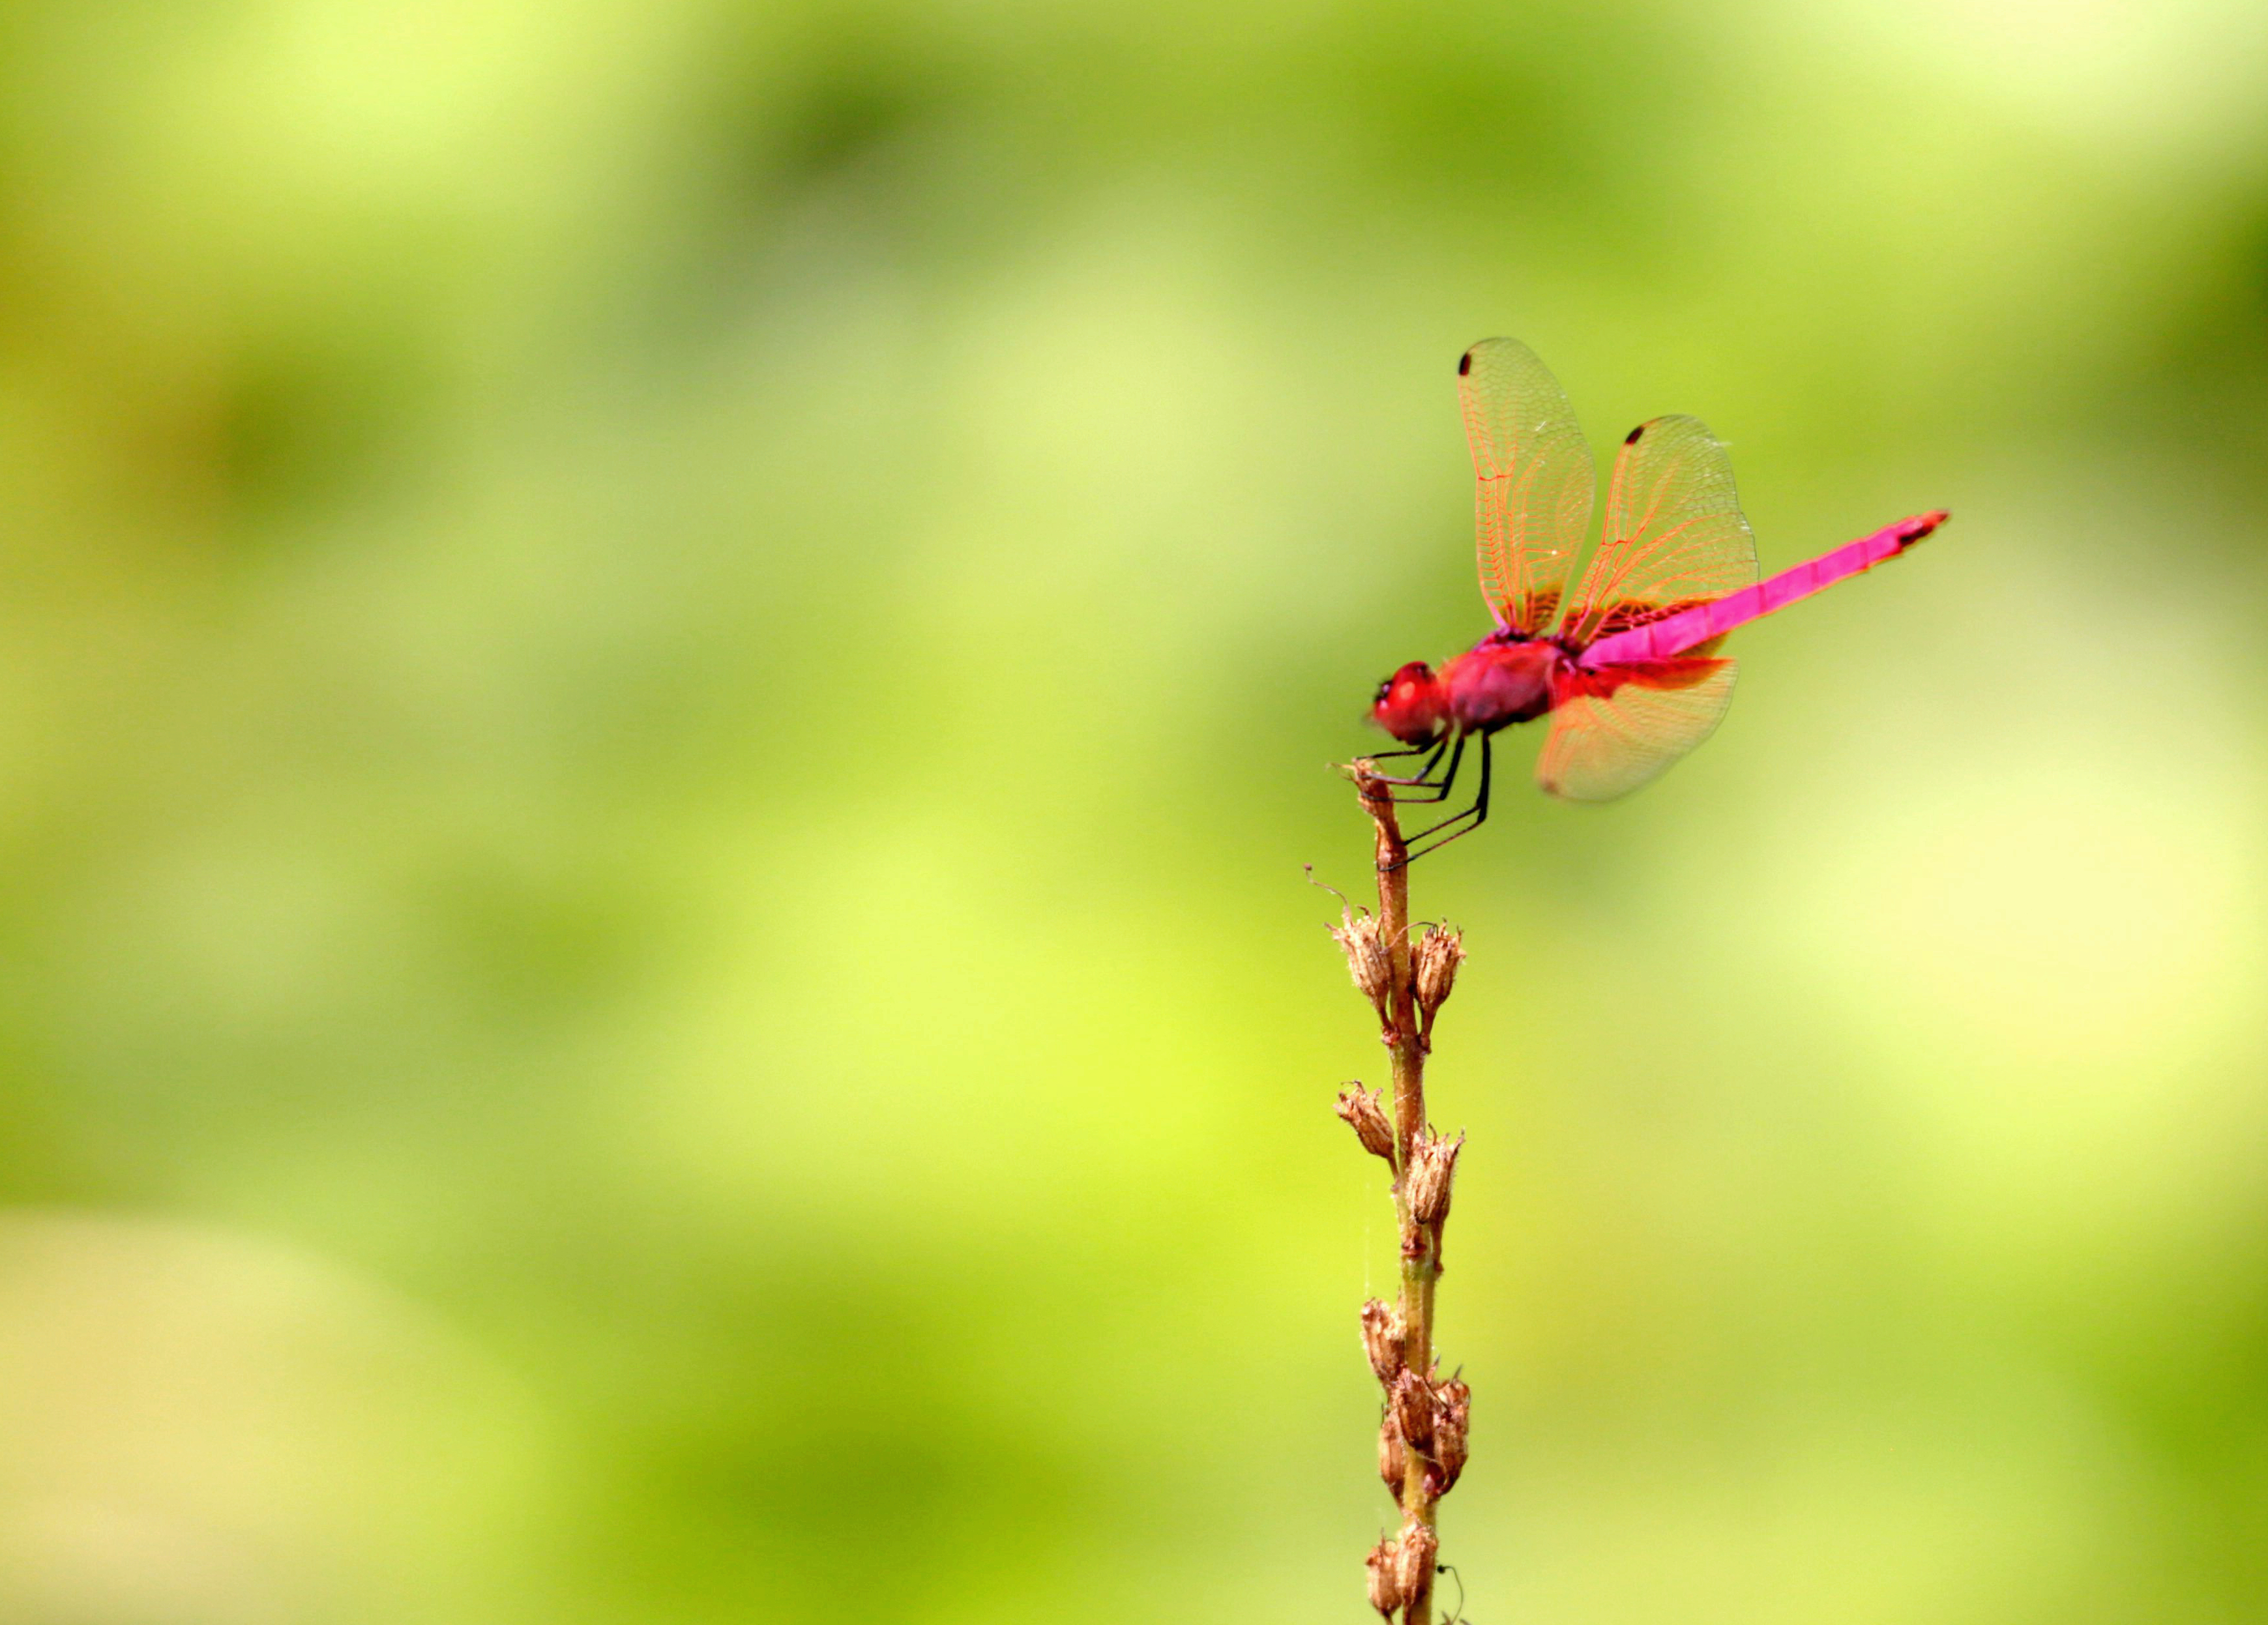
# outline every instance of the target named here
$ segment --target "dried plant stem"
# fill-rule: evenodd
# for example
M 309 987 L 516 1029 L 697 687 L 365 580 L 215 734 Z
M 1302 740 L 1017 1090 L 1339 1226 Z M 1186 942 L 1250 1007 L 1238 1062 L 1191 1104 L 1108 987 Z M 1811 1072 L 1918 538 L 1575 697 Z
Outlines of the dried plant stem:
M 1377 779 L 1364 772 L 1356 778 L 1362 805 L 1374 821 L 1381 935 L 1387 947 L 1390 974 L 1388 1024 L 1383 1034 L 1390 1056 L 1397 1176 L 1394 1186 L 1400 1251 L 1400 1303 L 1404 1332 L 1404 1366 L 1423 1375 L 1431 1370 L 1435 1298 L 1440 1266 L 1435 1240 L 1413 1216 L 1407 1173 L 1425 1124 L 1425 1053 L 1416 1017 L 1408 905 L 1410 866 L 1393 800 Z M 1426 1494 L 1425 1458 L 1414 1450 L 1408 1452 L 1401 1506 L 1405 1515 L 1434 1528 L 1437 1503 Z M 1430 1625 L 1432 1576 L 1429 1569 L 1416 1594 L 1403 1597 L 1403 1625 Z
M 1366 761 L 1351 768 L 1365 811 L 1375 823 L 1379 908 L 1374 917 L 1349 908 L 1335 935 L 1345 953 L 1357 987 L 1373 1004 L 1391 1062 L 1392 1120 L 1375 1095 L 1356 1083 L 1342 1092 L 1337 1108 L 1366 1149 L 1388 1161 L 1393 1169 L 1400 1261 L 1400 1299 L 1393 1310 L 1375 1302 L 1364 1305 L 1365 1349 L 1384 1392 L 1380 1461 L 1403 1514 L 1397 1536 L 1381 1541 L 1369 1558 L 1372 1606 L 1388 1620 L 1398 1611 L 1404 1625 L 1432 1625 L 1432 1596 L 1438 1549 L 1435 1508 L 1462 1472 L 1466 1454 L 1469 1391 L 1460 1379 L 1440 1380 L 1433 1358 L 1435 1298 L 1441 1242 L 1462 1137 L 1453 1143 L 1436 1136 L 1426 1121 L 1423 1074 L 1434 1018 L 1452 989 L 1464 952 L 1457 932 L 1432 925 L 1413 943 L 1409 925 L 1407 852 L 1388 788 Z

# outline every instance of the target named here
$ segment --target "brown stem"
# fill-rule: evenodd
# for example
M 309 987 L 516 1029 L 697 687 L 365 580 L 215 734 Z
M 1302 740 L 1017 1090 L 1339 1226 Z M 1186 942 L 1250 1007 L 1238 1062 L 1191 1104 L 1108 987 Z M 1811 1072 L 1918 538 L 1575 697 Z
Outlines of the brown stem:
M 1401 1310 L 1405 1328 L 1404 1364 L 1430 1381 L 1436 1281 L 1440 1273 L 1438 1227 L 1421 1224 L 1410 1211 L 1408 1172 L 1425 1121 L 1424 1085 L 1425 1041 L 1416 1008 L 1408 903 L 1409 858 L 1389 791 L 1366 761 L 1356 764 L 1355 777 L 1363 808 L 1375 820 L 1380 931 L 1388 953 L 1390 982 L 1384 1039 L 1389 1049 L 1396 1151 L 1395 1199 L 1401 1261 Z M 1432 1528 L 1437 1510 L 1425 1482 L 1426 1461 L 1418 1451 L 1410 1450 L 1400 1503 L 1406 1519 L 1413 1518 Z M 1403 1625 L 1432 1625 L 1431 1573 L 1403 1602 Z

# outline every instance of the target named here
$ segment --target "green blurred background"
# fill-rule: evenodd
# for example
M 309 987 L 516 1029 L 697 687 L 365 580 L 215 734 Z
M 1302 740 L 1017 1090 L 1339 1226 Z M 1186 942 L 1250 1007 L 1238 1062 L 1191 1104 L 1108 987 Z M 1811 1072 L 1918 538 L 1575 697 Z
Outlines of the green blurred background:
M 2229 1621 L 2268 1619 L 2268 689 L 2258 630 L 2268 596 L 2268 12 L 2180 0 L 1463 5 L 732 4 L 718 0 L 18 0 L 0 21 L 0 1617 L 33 1625 L 513 1621 L 1363 1620 L 1360 1555 L 1386 1519 L 1354 1310 L 1393 1265 L 1385 1192 L 1329 1105 L 1383 1062 L 1300 868 L 1359 888 L 1366 840 L 1338 780 L 1375 679 L 1482 631 L 1452 363 L 1474 338 L 1516 333 L 1556 368 L 1599 446 L 1658 411 L 1697 413 L 1729 441 L 1768 570 L 1940 504 L 1955 522 L 1907 561 L 1742 635 L 1742 695 L 1718 738 L 1653 790 L 1602 811 L 1511 789 L 1486 832 L 1421 866 L 1416 908 L 1465 924 L 1473 957 L 1438 1038 L 1436 1115 L 1471 1131 L 1443 1290 L 1444 1345 L 1476 1387 L 1475 1459 L 1444 1524 L 1476 1621 Z

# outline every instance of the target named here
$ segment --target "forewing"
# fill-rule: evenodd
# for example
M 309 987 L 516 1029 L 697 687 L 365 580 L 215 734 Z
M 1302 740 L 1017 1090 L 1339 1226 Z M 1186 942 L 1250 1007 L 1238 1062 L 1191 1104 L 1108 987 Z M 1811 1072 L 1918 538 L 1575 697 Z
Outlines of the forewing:
M 1596 485 L 1595 465 L 1564 390 L 1532 351 L 1515 339 L 1492 338 L 1474 345 L 1460 361 L 1460 397 L 1476 476 L 1476 520 L 1479 574 L 1484 593 L 1499 626 L 1526 634 L 1541 634 L 1556 618 L 1572 567 L 1587 530 Z
M 1609 801 L 1649 783 L 1710 735 L 1729 706 L 1738 664 L 1730 659 L 1681 658 L 1590 673 L 1576 670 L 1567 674 L 1550 715 L 1550 727 L 1535 769 L 1540 787 L 1557 797 L 1580 802 Z
M 1758 578 L 1752 533 L 1739 508 L 1727 450 L 1699 420 L 1682 415 L 1654 418 L 1631 433 L 1618 455 L 1609 484 L 1600 551 L 1588 569 L 1562 630 L 1576 647 L 1750 585 Z

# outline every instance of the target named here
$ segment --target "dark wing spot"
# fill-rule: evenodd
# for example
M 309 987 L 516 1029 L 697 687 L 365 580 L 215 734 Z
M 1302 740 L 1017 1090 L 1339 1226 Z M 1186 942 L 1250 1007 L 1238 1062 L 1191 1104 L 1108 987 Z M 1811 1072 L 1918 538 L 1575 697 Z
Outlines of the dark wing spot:
M 1469 351 L 1461 357 L 1457 370 L 1459 376 L 1463 377 L 1469 375 L 1471 359 L 1470 352 Z
M 1631 430 L 1625 438 L 1624 444 L 1629 445 L 1636 443 L 1643 433 L 1646 425 L 1642 424 Z

